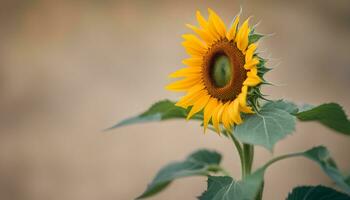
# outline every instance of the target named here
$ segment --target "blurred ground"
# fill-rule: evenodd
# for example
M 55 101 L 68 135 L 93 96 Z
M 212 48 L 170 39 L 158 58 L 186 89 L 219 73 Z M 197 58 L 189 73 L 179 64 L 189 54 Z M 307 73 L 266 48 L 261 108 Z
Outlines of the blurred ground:
M 261 42 L 260 49 L 273 57 L 272 65 L 281 61 L 280 65 L 268 75 L 268 79 L 280 86 L 265 88 L 265 92 L 273 98 L 286 98 L 299 102 L 318 103 L 336 101 L 343 105 L 345 110 L 350 114 L 350 97 L 349 92 L 350 78 L 349 55 L 350 37 L 350 4 L 348 0 L 292 1 L 190 1 L 70 1 L 8 0 L 0 3 L 0 199 L 9 200 L 129 200 L 140 194 L 160 167 L 171 161 L 181 159 L 198 148 L 216 149 L 224 154 L 224 165 L 239 176 L 239 161 L 229 141 L 214 134 L 203 135 L 197 123 L 177 121 L 139 125 L 101 133 L 101 130 L 124 118 L 138 113 L 157 100 L 165 98 L 175 99 L 180 97 L 163 89 L 168 82 L 167 74 L 181 67 L 181 60 L 187 56 L 181 46 L 181 34 L 188 32 L 184 23 L 195 23 L 195 11 L 199 9 L 204 12 L 210 7 L 217 11 L 228 23 L 239 10 L 239 6 L 243 5 L 245 17 L 254 15 L 253 22 L 262 21 L 257 31 L 264 33 L 275 33 L 275 35 Z M 293 151 L 303 150 L 319 144 L 327 145 L 343 170 L 350 170 L 350 139 L 329 130 L 314 123 L 298 124 L 296 133 L 278 144 L 273 154 L 277 155 Z M 315 164 L 303 159 L 293 159 L 276 164 L 267 172 L 265 200 L 283 199 L 291 187 L 301 184 L 318 184 L 333 185 Z M 189 178 L 175 182 L 168 190 L 153 198 L 160 200 L 195 199 L 205 188 L 205 178 Z M 260 165 L 274 155 L 258 147 L 255 165 Z

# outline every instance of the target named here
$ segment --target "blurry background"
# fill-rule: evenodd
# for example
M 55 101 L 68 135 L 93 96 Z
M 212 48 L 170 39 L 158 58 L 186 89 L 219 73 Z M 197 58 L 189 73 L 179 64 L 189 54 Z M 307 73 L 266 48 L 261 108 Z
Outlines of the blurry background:
M 275 59 L 269 65 L 281 64 L 268 74 L 267 79 L 279 86 L 263 88 L 273 98 L 285 98 L 301 103 L 306 102 L 314 104 L 335 101 L 343 105 L 345 110 L 350 114 L 350 58 L 349 54 L 350 38 L 350 4 L 349 0 L 289 1 L 266 0 L 232 1 L 110 1 L 2 0 L 0 8 L 0 200 L 129 200 L 139 195 L 161 167 L 171 161 L 182 159 L 197 148 L 216 149 L 224 154 L 224 165 L 235 175 L 240 175 L 238 158 L 229 140 L 211 133 L 204 135 L 196 122 L 173 121 L 138 125 L 105 132 L 100 131 L 124 118 L 137 114 L 159 99 L 168 98 L 175 99 L 181 96 L 164 90 L 164 86 L 170 82 L 166 75 L 182 67 L 181 60 L 187 56 L 181 46 L 181 34 L 189 32 L 184 23 L 196 24 L 195 12 L 198 8 L 207 16 L 206 7 L 214 8 L 228 24 L 243 5 L 244 17 L 253 15 L 253 23 L 262 21 L 257 31 L 264 33 L 276 33 L 273 37 L 267 38 L 260 43 L 260 52 Z M 278 143 L 272 154 L 261 148 L 257 148 L 255 166 L 260 165 L 274 156 L 289 152 L 303 150 L 321 144 L 327 145 L 343 171 L 350 171 L 350 138 L 337 134 L 315 123 L 299 123 L 295 134 Z M 323 174 L 317 165 L 301 158 L 281 162 L 271 167 L 266 176 L 265 200 L 281 200 L 292 187 L 301 184 L 322 184 L 332 186 L 330 179 Z M 168 189 L 152 199 L 161 200 L 195 199 L 206 187 L 206 181 L 204 177 L 182 179 L 175 182 Z

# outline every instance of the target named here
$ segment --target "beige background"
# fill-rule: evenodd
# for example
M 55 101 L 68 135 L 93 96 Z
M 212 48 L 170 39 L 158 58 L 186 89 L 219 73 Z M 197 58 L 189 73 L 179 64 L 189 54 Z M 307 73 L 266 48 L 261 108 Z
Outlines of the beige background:
M 165 98 L 177 99 L 179 95 L 163 90 L 164 86 L 169 82 L 166 75 L 182 66 L 180 61 L 187 56 L 181 46 L 181 34 L 188 32 L 184 23 L 195 23 L 195 12 L 198 8 L 205 13 L 207 7 L 214 8 L 228 24 L 242 5 L 244 9 L 244 17 L 254 15 L 253 22 L 262 21 L 257 31 L 276 34 L 261 42 L 260 49 L 267 56 L 275 58 L 269 65 L 281 64 L 266 77 L 278 86 L 263 89 L 272 98 L 286 98 L 300 103 L 305 102 L 316 104 L 334 101 L 343 105 L 345 110 L 350 113 L 349 85 L 350 81 L 349 53 L 350 39 L 350 4 L 348 0 L 292 1 L 269 0 L 265 1 L 94 1 L 63 1 L 7 0 L 0 3 L 0 200 L 128 200 L 140 194 L 160 167 L 171 161 L 182 159 L 191 152 L 199 148 L 209 148 L 222 152 L 224 156 L 223 164 L 235 175 L 239 175 L 239 161 L 230 141 L 211 133 L 204 136 L 198 123 L 179 121 L 138 125 L 107 132 L 100 131 L 124 118 L 138 113 L 157 100 Z M 295 134 L 278 143 L 273 155 L 261 148 L 257 148 L 255 166 L 261 165 L 274 155 L 303 150 L 321 144 L 328 147 L 343 170 L 350 171 L 350 138 L 337 134 L 315 123 L 298 124 Z M 316 164 L 301 158 L 282 162 L 271 167 L 266 176 L 265 200 L 282 200 L 291 187 L 301 184 L 319 184 L 332 185 L 330 179 L 323 174 Z M 168 189 L 152 199 L 161 200 L 195 199 L 206 187 L 205 178 L 198 177 L 183 179 L 175 182 Z

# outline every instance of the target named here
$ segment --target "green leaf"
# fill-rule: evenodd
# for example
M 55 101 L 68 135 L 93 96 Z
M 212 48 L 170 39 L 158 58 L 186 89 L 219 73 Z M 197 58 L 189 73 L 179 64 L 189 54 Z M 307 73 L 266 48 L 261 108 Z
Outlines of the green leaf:
M 140 196 L 137 199 L 145 198 L 153 195 L 161 191 L 167 187 L 173 180 L 180 178 L 192 176 L 206 176 L 213 172 L 218 172 L 220 169 L 219 165 L 221 161 L 221 155 L 216 152 L 205 150 L 200 150 L 195 152 L 189 156 L 184 161 L 180 162 L 175 162 L 168 165 L 161 169 L 153 180 L 148 186 L 145 192 Z
M 244 181 L 235 181 L 232 177 L 224 176 L 209 176 L 208 179 L 208 184 L 207 191 L 206 191 L 197 199 L 202 200 L 232 200 L 230 199 L 239 200 L 253 200 L 257 194 L 255 193 L 255 189 L 260 187 L 259 182 L 257 181 L 246 180 Z
M 243 180 L 236 181 L 230 177 L 208 177 L 208 186 L 207 190 L 198 198 L 201 200 L 226 200 L 230 199 L 241 200 L 254 200 L 259 193 L 263 184 L 264 180 L 264 175 L 267 168 L 271 165 L 276 162 L 284 159 L 298 156 L 302 156 L 311 160 L 317 163 L 329 177 L 339 185 L 345 192 L 350 193 L 349 185 L 346 184 L 345 180 L 342 176 L 335 164 L 328 151 L 325 147 L 319 146 L 303 152 L 285 155 L 277 157 L 273 159 L 257 170 L 250 175 L 246 176 Z
M 268 102 L 263 106 L 266 108 L 277 108 L 285 111 L 291 114 L 295 114 L 298 113 L 298 109 L 297 105 L 296 105 L 292 102 L 287 101 L 283 100 L 279 100 L 275 101 L 272 101 Z
M 295 130 L 295 117 L 288 112 L 292 110 L 290 105 L 286 106 L 287 104 L 280 101 L 270 103 L 266 103 L 261 109 L 258 113 L 251 115 L 244 115 L 244 123 L 235 127 L 234 134 L 241 142 L 256 145 L 260 145 L 270 150 L 272 150 L 276 142 L 284 138 Z
M 326 103 L 328 104 L 323 104 L 316 107 L 307 106 L 306 108 L 304 107 L 302 112 L 297 113 L 297 118 L 302 121 L 317 121 L 330 128 L 340 133 L 342 133 L 346 135 L 350 135 L 350 122 L 345 113 L 343 109 L 339 104 L 333 103 Z
M 340 171 L 337 166 L 335 162 L 332 158 L 329 152 L 325 147 L 321 146 L 317 147 L 305 152 L 303 155 L 311 160 L 315 161 L 332 180 L 345 192 L 350 194 L 350 185 L 346 182 L 345 178 Z
M 350 176 L 348 176 L 345 180 L 345 181 L 350 187 Z
M 302 112 L 313 109 L 314 108 L 316 107 L 310 104 L 303 104 L 301 107 L 300 105 L 298 111 L 299 113 Z
M 189 109 L 187 109 L 187 110 L 177 106 L 175 106 L 175 102 L 173 102 L 169 100 L 163 100 L 154 104 L 146 111 L 141 114 L 124 120 L 115 125 L 108 129 L 106 130 L 108 130 L 128 125 L 139 123 L 155 121 L 159 121 L 172 119 L 181 118 L 186 118 L 189 111 Z M 203 115 L 201 111 L 200 113 L 196 114 L 192 119 L 203 120 Z
M 335 190 L 334 189 L 319 185 L 320 186 L 301 186 L 294 188 L 290 194 L 288 196 L 286 200 L 321 200 L 319 199 L 326 200 L 350 200 L 350 196 L 347 195 L 339 192 Z
M 325 173 L 326 174 L 345 192 L 350 194 L 350 185 L 347 183 L 345 178 L 340 171 L 337 166 L 335 162 L 332 158 L 328 150 L 323 146 L 318 146 L 304 152 L 291 154 L 287 155 L 281 156 L 270 161 L 269 163 L 265 164 L 263 168 L 265 168 L 277 161 L 287 158 L 292 157 L 298 156 L 302 156 L 311 160 L 318 164 Z

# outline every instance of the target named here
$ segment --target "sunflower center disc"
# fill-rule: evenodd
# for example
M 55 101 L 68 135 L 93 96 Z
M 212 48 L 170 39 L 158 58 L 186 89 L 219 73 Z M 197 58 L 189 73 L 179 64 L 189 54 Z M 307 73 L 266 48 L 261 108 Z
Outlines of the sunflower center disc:
M 223 87 L 230 83 L 231 80 L 233 76 L 233 73 L 231 65 L 229 58 L 225 55 L 223 54 L 219 54 L 221 55 L 217 55 L 214 61 L 211 74 L 212 79 L 216 87 Z
M 237 48 L 235 43 L 225 40 L 223 40 L 211 45 L 208 51 L 203 58 L 203 81 L 208 92 L 212 96 L 218 99 L 223 102 L 234 100 L 241 91 L 242 89 L 243 83 L 246 78 L 246 70 L 244 69 L 245 59 L 243 53 Z

